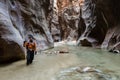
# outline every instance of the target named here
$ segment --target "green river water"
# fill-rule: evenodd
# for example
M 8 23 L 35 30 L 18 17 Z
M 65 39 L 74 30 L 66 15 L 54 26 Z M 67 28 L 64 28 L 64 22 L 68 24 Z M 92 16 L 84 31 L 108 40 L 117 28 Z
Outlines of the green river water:
M 19 61 L 9 64 L 0 66 L 0 80 L 120 80 L 120 55 L 118 54 L 109 53 L 108 51 L 104 50 L 97 49 L 85 47 L 77 47 L 73 45 L 72 46 L 68 45 L 62 44 L 62 46 L 58 46 L 52 49 L 44 51 L 41 52 L 36 55 L 35 56 L 34 62 L 31 65 L 27 66 L 26 67 L 26 62 L 25 60 Z M 57 53 L 53 53 L 56 51 L 59 51 L 62 50 L 66 50 L 70 52 L 68 53 L 61 54 Z M 91 71 L 86 71 L 91 68 L 93 70 Z M 84 71 L 86 72 L 81 72 Z

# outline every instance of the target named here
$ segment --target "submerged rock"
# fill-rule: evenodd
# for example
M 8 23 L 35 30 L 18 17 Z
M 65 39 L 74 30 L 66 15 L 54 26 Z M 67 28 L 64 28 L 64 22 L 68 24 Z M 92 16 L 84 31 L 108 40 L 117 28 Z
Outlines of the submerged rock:
M 83 69 L 78 67 L 74 67 L 76 68 L 72 68 L 62 71 L 57 75 L 56 80 L 119 80 L 120 77 L 119 76 L 114 74 L 115 73 L 111 72 L 106 71 L 108 72 L 100 70 L 93 67 L 83 67 Z
M 111 49 L 110 48 L 109 52 L 118 53 L 120 53 L 120 51 L 119 50 Z

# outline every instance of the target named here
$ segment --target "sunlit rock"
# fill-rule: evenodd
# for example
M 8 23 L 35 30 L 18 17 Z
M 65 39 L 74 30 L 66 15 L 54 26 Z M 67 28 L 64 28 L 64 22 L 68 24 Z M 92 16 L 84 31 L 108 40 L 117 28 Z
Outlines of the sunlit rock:
M 9 62 L 21 59 L 24 59 L 25 58 L 24 53 L 22 46 L 22 42 L 23 40 L 21 35 L 19 31 L 14 25 L 11 19 L 11 15 L 9 15 L 10 11 L 9 13 L 9 5 L 5 5 L 8 4 L 9 4 L 9 2 L 7 3 L 3 1 L 4 2 L 0 2 L 0 46 L 1 44 L 0 49 L 0 63 L 5 62 Z M 17 18 L 16 15 L 15 18 Z
M 49 28 L 47 18 L 48 12 L 49 2 L 45 0 L 43 1 L 35 0 L 37 1 L 29 0 L 3 0 L 1 1 L 0 2 L 0 46 L 0 62 L 10 62 L 21 59 L 25 59 L 25 52 L 26 52 L 23 48 L 23 42 L 26 38 L 28 34 L 32 34 L 35 38 L 37 43 L 37 50 L 44 49 L 51 47 L 53 47 L 53 40 L 50 32 L 48 26 Z

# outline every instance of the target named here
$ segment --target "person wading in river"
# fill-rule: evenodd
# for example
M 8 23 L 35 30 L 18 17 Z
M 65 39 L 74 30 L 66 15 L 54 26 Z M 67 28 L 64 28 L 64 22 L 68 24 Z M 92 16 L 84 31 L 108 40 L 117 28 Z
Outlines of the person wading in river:
M 27 53 L 27 58 L 26 56 L 27 60 L 26 65 L 28 65 L 32 63 L 34 58 L 34 54 L 36 54 L 36 44 L 32 35 L 28 35 L 28 41 L 24 41 L 23 46 L 26 47 Z

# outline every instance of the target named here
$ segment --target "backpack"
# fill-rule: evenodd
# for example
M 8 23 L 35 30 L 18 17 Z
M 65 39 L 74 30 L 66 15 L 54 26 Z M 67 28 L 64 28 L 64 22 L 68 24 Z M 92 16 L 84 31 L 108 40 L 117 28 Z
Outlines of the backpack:
M 29 42 L 26 44 L 26 48 L 30 50 L 35 50 L 35 42 L 31 42 L 33 43 Z

